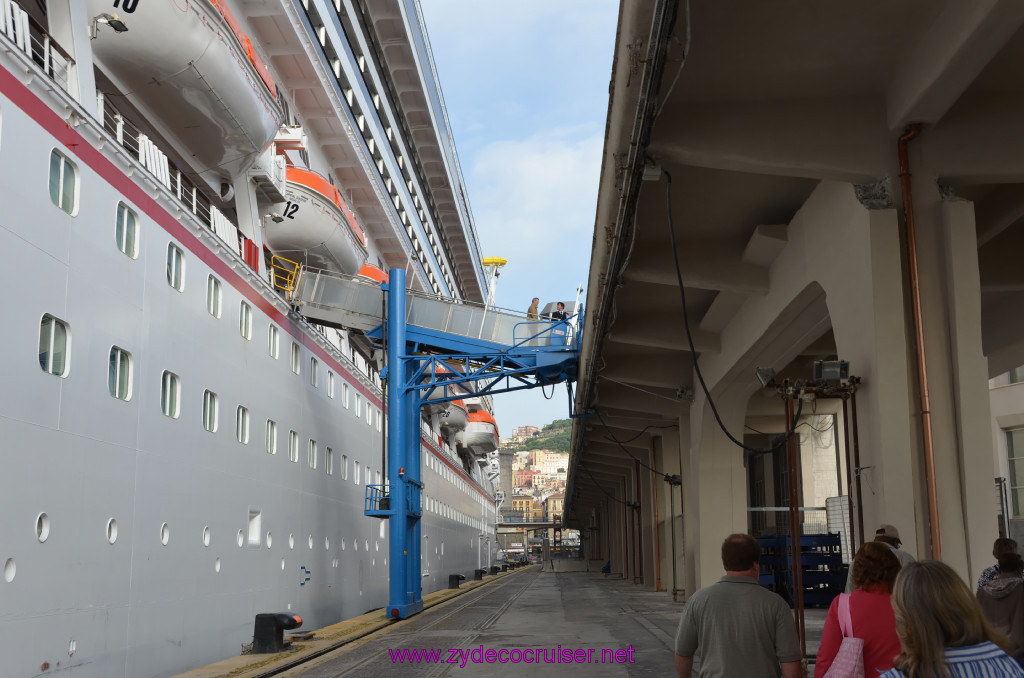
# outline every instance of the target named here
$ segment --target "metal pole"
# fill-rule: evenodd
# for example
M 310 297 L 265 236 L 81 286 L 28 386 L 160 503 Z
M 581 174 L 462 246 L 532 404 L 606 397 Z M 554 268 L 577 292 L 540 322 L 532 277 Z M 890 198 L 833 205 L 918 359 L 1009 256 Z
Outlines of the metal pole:
M 844 394 L 842 398 L 842 405 L 844 436 L 844 455 L 846 464 L 847 480 L 847 509 L 849 525 L 848 548 L 848 554 L 851 566 L 854 555 L 858 548 L 857 536 L 855 530 L 853 498 L 852 490 L 853 484 L 853 477 L 851 461 L 850 434 L 850 424 L 847 403 L 847 398 Z
M 640 491 L 640 465 L 639 460 L 635 460 L 635 498 L 634 505 L 634 538 L 637 557 L 637 564 L 635 581 L 642 584 L 644 580 L 643 573 L 643 546 L 642 533 L 643 535 L 642 523 Z
M 913 124 L 898 140 L 898 157 L 906 228 L 908 255 L 908 271 L 912 310 L 921 417 L 922 440 L 931 544 L 931 558 L 941 561 L 941 550 L 937 490 L 929 392 L 918 262 L 915 222 L 907 144 L 920 133 L 920 124 Z M 854 406 L 854 418 L 857 413 Z
M 858 527 L 862 536 L 865 534 L 862 493 L 861 470 L 861 464 L 859 450 L 859 446 L 858 423 L 855 390 L 852 390 L 850 397 L 852 420 L 852 432 L 854 459 L 854 467 L 856 478 L 857 508 Z
M 654 518 L 653 526 L 654 530 L 655 564 L 656 593 L 661 591 L 660 543 L 660 537 L 658 521 L 659 519 L 658 511 L 657 480 L 654 470 L 655 462 L 654 440 L 652 438 L 651 445 L 651 459 L 652 463 L 651 478 L 653 496 Z
M 420 490 L 420 463 L 418 395 L 415 389 L 407 389 L 407 380 L 415 369 L 414 362 L 405 358 L 406 331 L 405 320 L 405 269 L 391 269 L 387 288 L 387 324 L 388 396 L 388 468 L 390 507 L 392 511 L 389 545 L 390 567 L 388 617 L 404 619 L 424 609 L 421 595 Z
M 800 529 L 798 505 L 799 501 L 796 434 L 789 436 L 786 443 L 789 496 L 790 540 L 790 557 L 794 610 L 797 627 L 801 643 L 802 656 L 806 657 L 806 631 L 804 623 L 802 569 Z M 786 395 L 786 422 L 791 430 L 795 425 L 795 415 L 791 395 Z

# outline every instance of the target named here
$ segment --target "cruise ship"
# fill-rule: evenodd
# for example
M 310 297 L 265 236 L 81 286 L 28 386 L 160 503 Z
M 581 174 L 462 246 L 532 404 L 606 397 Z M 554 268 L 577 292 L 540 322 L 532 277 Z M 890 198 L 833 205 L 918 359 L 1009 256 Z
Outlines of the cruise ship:
M 292 612 L 311 630 L 387 604 L 389 522 L 364 515 L 365 485 L 383 483 L 385 418 L 379 352 L 358 332 L 314 324 L 288 298 L 289 275 L 306 268 L 383 281 L 389 269 L 404 269 L 412 292 L 463 302 L 483 302 L 488 284 L 418 0 L 0 0 L 0 276 L 5 292 L 0 389 L 0 675 L 11 678 L 45 675 L 142 678 L 172 675 L 246 651 L 258 612 Z M 422 411 L 422 591 L 444 587 L 450 575 L 489 566 L 495 557 L 497 435 L 489 396 L 468 398 Z

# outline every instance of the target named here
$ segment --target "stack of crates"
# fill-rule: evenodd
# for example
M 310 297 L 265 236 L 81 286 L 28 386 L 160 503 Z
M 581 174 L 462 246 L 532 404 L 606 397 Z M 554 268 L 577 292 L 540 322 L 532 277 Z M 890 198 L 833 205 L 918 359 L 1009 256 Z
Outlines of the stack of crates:
M 802 574 L 804 607 L 827 607 L 835 596 L 842 592 L 845 585 L 845 573 L 842 561 L 840 534 L 801 534 L 800 541 L 800 563 Z M 793 605 L 790 542 L 788 535 L 756 538 L 762 549 L 759 583 L 782 596 L 789 604 Z

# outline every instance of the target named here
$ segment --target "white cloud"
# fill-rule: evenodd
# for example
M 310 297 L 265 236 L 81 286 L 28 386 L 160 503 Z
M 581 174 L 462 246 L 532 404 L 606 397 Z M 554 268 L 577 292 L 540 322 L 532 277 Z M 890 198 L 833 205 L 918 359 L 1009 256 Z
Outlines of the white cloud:
M 498 287 L 498 304 L 517 308 L 535 294 L 544 300 L 565 299 L 575 295 L 575 286 L 585 277 L 589 259 L 603 138 L 593 135 L 578 139 L 566 138 L 579 135 L 568 133 L 517 141 L 494 142 L 480 151 L 471 170 L 472 207 L 485 256 L 502 256 L 510 260 Z

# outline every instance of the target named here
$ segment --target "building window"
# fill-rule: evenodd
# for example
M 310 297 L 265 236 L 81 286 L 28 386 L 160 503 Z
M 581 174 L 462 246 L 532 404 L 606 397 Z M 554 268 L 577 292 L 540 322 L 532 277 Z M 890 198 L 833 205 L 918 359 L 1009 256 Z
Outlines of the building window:
M 368 401 L 366 409 L 366 421 L 368 426 L 373 426 L 373 409 L 370 405 Z
M 298 344 L 292 341 L 291 348 L 291 370 L 296 374 L 300 374 L 300 350 Z
M 360 483 L 361 471 L 360 462 L 356 461 L 354 463 L 354 484 L 359 485 Z
M 342 454 L 341 470 L 341 474 L 342 480 L 348 480 L 348 460 L 347 455 Z
M 335 376 L 332 371 L 328 370 L 327 375 L 327 394 L 329 398 L 334 398 L 335 392 Z
M 250 305 L 244 301 L 240 303 L 239 326 L 241 336 L 247 341 L 251 339 L 252 323 L 252 309 Z
M 136 214 L 123 203 L 119 202 L 117 207 L 115 237 L 118 249 L 126 255 L 133 259 L 137 258 L 138 253 L 137 244 L 137 231 L 138 219 Z
M 175 374 L 164 370 L 161 381 L 161 408 L 164 415 L 176 419 L 180 416 L 180 378 Z
M 172 243 L 169 243 L 167 253 L 167 281 L 170 286 L 180 292 L 184 290 L 184 268 L 185 264 L 183 251 Z
M 218 396 L 209 390 L 205 390 L 203 398 L 203 423 L 204 429 L 210 432 L 216 432 L 218 425 Z
M 222 286 L 220 280 L 211 274 L 208 278 L 207 295 L 207 309 L 209 314 L 217 318 L 221 318 L 222 292 Z
M 45 372 L 64 378 L 68 372 L 68 352 L 70 340 L 67 324 L 46 313 L 41 320 L 38 356 L 41 369 Z
M 343 383 L 342 388 L 342 401 L 343 405 L 346 409 L 349 408 L 349 386 L 347 383 Z
M 266 450 L 268 454 L 276 454 L 277 448 L 277 440 L 276 433 L 277 429 L 276 422 L 268 419 L 266 423 Z
M 1020 383 L 1024 382 L 1024 366 L 1020 366 L 1015 368 L 1009 372 L 1009 383 L 1012 384 Z
M 279 356 L 279 333 L 278 328 L 274 325 L 270 323 L 268 330 L 268 352 L 269 356 L 276 360 Z
M 297 463 L 298 459 L 298 434 L 293 430 L 289 432 L 289 461 Z
M 318 362 L 316 358 L 310 357 L 310 383 L 314 388 L 318 388 Z
M 249 442 L 249 410 L 239 404 L 236 411 L 236 438 L 239 443 L 246 444 Z
M 317 444 L 315 440 L 310 439 L 308 446 L 308 465 L 310 469 L 317 469 Z
M 362 415 L 362 399 L 360 395 L 356 393 L 355 398 L 355 416 L 359 419 Z
M 376 414 L 376 428 L 377 432 L 382 432 L 382 411 L 377 409 Z
M 58 151 L 54 150 L 51 153 L 49 171 L 49 191 L 52 202 L 61 209 L 69 214 L 74 215 L 77 210 L 77 170 L 74 164 Z
M 132 358 L 130 353 L 114 345 L 109 352 L 108 387 L 110 395 L 116 398 L 127 401 L 131 396 L 131 386 Z
M 333 451 L 331 447 L 326 448 L 325 461 L 326 475 L 333 475 L 333 466 L 334 462 L 333 455 Z

